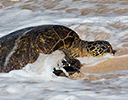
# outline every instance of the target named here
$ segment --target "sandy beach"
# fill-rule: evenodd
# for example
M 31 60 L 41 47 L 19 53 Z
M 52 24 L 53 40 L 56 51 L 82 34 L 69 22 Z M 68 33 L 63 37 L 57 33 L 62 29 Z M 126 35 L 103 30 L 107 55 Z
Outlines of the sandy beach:
M 113 71 L 124 70 L 128 70 L 128 56 L 124 56 L 126 57 L 112 58 L 111 58 L 105 61 L 100 63 L 93 66 L 85 67 L 87 68 L 83 68 L 79 71 L 86 73 L 104 73 Z
M 127 52 L 128 52 L 128 51 L 125 52 L 126 53 L 122 52 L 115 54 L 115 56 L 117 55 L 121 55 L 119 56 L 121 57 L 114 57 L 113 55 L 113 58 L 109 58 L 109 59 L 99 63 L 92 66 L 85 67 L 87 66 L 85 65 L 84 64 L 80 70 L 80 73 L 76 73 L 72 75 L 71 76 L 72 79 L 82 79 L 82 78 L 89 81 L 95 80 L 108 77 L 111 79 L 115 77 L 123 76 L 123 74 L 117 74 L 119 75 L 111 74 L 112 75 L 107 74 L 102 76 L 102 74 L 100 77 L 95 75 L 83 75 L 87 73 L 96 74 L 100 73 L 104 74 L 106 73 L 113 72 L 111 73 L 118 71 L 128 70 L 128 57 L 127 55 L 123 56 L 122 57 L 121 54 L 125 54 L 125 53 L 128 54 Z

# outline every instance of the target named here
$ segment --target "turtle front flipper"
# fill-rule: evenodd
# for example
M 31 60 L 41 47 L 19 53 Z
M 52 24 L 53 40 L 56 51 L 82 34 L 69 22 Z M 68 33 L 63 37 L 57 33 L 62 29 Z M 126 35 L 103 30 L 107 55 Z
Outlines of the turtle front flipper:
M 65 56 L 65 57 L 62 61 L 62 62 L 64 66 L 63 68 L 70 74 L 68 75 L 71 75 L 75 73 L 75 72 L 79 72 L 79 70 L 81 67 L 82 66 L 79 60 L 72 58 L 71 58 L 67 56 Z M 58 76 L 61 75 L 63 75 L 64 74 L 62 70 L 58 70 L 54 69 L 53 73 Z
M 62 61 L 62 63 L 66 66 L 64 68 L 68 70 L 66 71 L 79 71 L 79 70 L 81 67 L 82 66 L 79 60 L 77 60 L 77 59 L 66 56 L 65 57 Z M 71 68 L 70 69 L 70 67 L 71 67 Z

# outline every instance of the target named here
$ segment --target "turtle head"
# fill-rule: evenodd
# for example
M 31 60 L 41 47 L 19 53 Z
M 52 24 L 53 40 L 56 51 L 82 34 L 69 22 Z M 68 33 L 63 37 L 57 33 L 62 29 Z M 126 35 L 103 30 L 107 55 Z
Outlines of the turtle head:
M 92 41 L 88 42 L 86 41 L 82 41 L 82 54 L 81 52 L 82 56 L 91 56 L 95 57 L 98 56 L 102 56 L 108 53 L 113 53 L 113 51 L 112 47 L 109 42 L 105 41 Z

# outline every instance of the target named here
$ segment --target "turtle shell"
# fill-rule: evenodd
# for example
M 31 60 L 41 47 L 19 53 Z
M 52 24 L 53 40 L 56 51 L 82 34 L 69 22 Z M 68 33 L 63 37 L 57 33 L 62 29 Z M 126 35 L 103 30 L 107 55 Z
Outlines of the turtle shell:
M 26 64 L 35 62 L 39 55 L 39 53 L 49 54 L 56 50 L 59 50 L 69 48 L 76 39 L 79 40 L 79 36 L 72 30 L 64 26 L 60 25 L 42 25 L 44 26 L 31 27 L 19 30 L 12 33 L 1 38 L 0 39 L 0 72 L 8 72 L 15 69 L 20 69 L 26 65 Z

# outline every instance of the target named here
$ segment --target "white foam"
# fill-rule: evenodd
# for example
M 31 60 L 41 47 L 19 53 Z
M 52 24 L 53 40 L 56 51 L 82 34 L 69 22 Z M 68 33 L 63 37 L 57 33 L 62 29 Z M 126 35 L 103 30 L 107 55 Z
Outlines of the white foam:
M 23 70 L 24 70 L 29 74 L 31 75 L 29 76 L 35 76 L 33 77 L 38 76 L 36 77 L 40 76 L 45 79 L 48 80 L 50 80 L 54 78 L 55 77 L 57 77 L 53 74 L 53 70 L 54 68 L 58 70 L 62 69 L 64 72 L 64 74 L 65 72 L 67 76 L 68 75 L 65 70 L 63 70 L 63 66 L 64 67 L 62 63 L 62 59 L 64 58 L 64 54 L 60 51 L 56 51 L 51 54 L 43 54 L 41 53 L 36 61 L 32 64 L 27 64 Z

